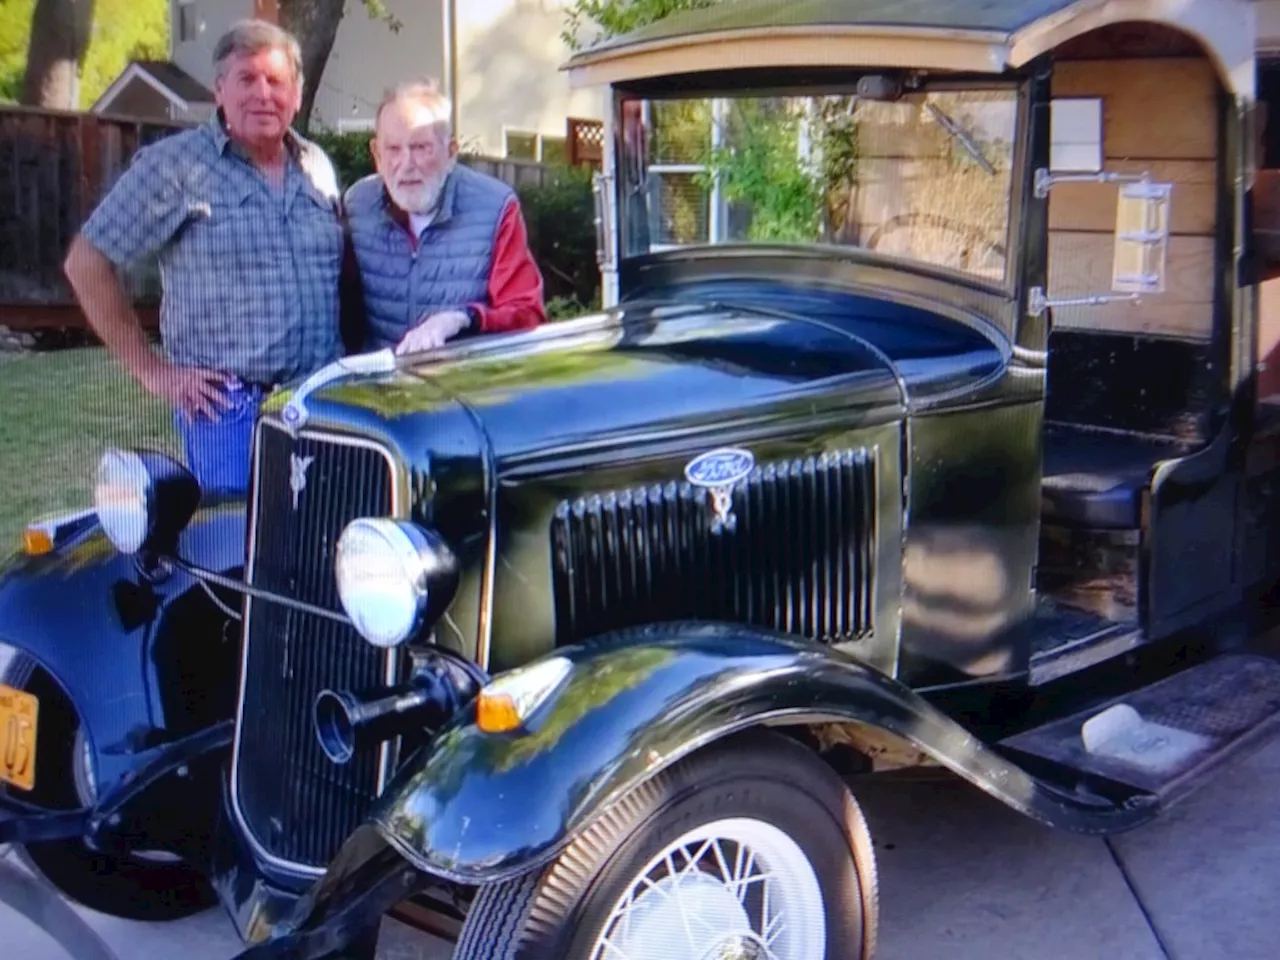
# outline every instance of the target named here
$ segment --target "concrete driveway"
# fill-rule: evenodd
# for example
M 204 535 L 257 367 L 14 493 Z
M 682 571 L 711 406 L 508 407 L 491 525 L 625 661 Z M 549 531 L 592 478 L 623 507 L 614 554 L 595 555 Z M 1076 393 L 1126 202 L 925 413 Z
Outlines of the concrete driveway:
M 1273 897 L 1280 886 L 1280 821 L 1273 810 L 1280 791 L 1280 742 L 1243 760 L 1157 823 L 1109 841 L 1052 832 L 1033 824 L 960 782 L 879 783 L 860 791 L 880 856 L 882 935 L 878 960 L 1019 960 L 1272 960 L 1279 955 Z M 216 910 L 177 924 L 151 926 L 114 920 L 81 911 L 122 960 L 225 960 L 239 949 L 228 921 Z M 22 917 L 0 905 L 0 956 L 36 960 L 69 960 L 53 940 Z M 387 921 L 382 956 L 396 960 L 448 960 L 450 947 Z

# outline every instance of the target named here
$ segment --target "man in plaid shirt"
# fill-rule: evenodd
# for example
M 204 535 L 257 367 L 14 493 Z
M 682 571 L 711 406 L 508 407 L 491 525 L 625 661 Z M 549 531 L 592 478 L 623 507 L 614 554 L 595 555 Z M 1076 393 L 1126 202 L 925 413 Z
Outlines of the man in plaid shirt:
M 141 386 L 173 407 L 189 465 L 206 492 L 241 493 L 247 489 L 252 427 L 260 402 L 275 385 L 305 375 L 341 356 L 339 283 L 345 243 L 335 171 L 324 151 L 289 128 L 301 104 L 301 56 L 296 40 L 272 23 L 242 20 L 223 36 L 215 48 L 217 114 L 208 123 L 143 147 L 73 241 L 64 270 L 93 329 Z M 164 356 L 153 353 L 114 268 L 158 253 L 163 289 L 160 317 Z

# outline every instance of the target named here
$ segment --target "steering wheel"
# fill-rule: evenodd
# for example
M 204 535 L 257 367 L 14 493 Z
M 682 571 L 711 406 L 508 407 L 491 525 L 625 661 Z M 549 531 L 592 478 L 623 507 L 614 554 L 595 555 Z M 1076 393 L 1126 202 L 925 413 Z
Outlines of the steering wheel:
M 865 244 L 867 250 L 877 250 L 887 236 L 905 231 L 924 229 L 938 230 L 955 235 L 958 241 L 953 248 L 955 254 L 954 261 L 944 264 L 957 266 L 963 270 L 971 270 L 971 264 L 980 263 L 993 255 L 1002 264 L 1008 250 L 1004 244 L 985 235 L 980 228 L 935 214 L 917 211 L 892 217 L 876 228 Z

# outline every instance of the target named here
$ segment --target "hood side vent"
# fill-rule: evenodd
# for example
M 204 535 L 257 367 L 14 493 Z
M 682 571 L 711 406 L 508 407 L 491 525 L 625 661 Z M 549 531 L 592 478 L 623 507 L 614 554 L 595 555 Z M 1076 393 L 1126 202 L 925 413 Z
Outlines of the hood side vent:
M 875 451 L 858 449 L 757 466 L 732 494 L 736 529 L 714 535 L 708 493 L 682 481 L 585 496 L 558 504 L 552 524 L 553 573 L 558 645 L 570 644 L 604 632 L 648 623 L 684 619 L 730 622 L 783 631 L 830 643 L 860 639 L 871 633 L 875 534 Z

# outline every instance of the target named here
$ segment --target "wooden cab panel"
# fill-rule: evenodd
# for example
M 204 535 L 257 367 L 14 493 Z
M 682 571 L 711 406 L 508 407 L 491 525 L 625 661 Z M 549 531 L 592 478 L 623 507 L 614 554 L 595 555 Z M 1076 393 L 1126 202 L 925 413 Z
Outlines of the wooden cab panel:
M 1219 86 L 1214 66 L 1203 54 L 1182 52 L 1141 59 L 1122 58 L 1097 46 L 1095 57 L 1056 60 L 1051 94 L 1055 99 L 1084 98 L 1101 100 L 1103 169 L 1123 173 L 1149 173 L 1154 181 L 1174 184 L 1166 292 L 1134 302 L 1054 309 L 1056 328 L 1205 340 L 1212 334 L 1219 135 Z M 1116 186 L 1085 183 L 1056 185 L 1050 196 L 1049 297 L 1067 298 L 1106 292 L 1110 286 L 1115 240 Z

